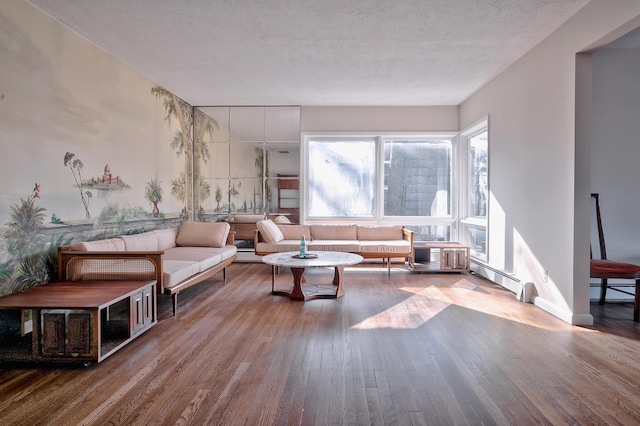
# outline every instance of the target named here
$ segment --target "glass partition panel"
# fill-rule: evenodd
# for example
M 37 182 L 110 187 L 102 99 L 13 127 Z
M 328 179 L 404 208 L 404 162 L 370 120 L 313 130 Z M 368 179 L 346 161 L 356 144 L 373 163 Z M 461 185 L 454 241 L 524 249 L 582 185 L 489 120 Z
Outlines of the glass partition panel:
M 278 179 L 265 179 L 265 201 L 266 199 L 265 212 L 270 214 L 274 214 L 278 213 Z
M 230 140 L 229 131 L 229 124 L 230 114 L 229 107 L 199 107 L 195 109 L 210 117 L 213 121 L 213 128 L 211 133 L 209 136 L 205 136 L 204 141 L 209 143 L 214 142 L 227 142 Z
M 210 154 L 209 158 L 202 166 L 202 174 L 203 178 L 228 178 L 230 173 L 229 167 L 230 155 L 229 153 L 230 147 L 229 143 L 209 143 L 207 145 L 209 154 Z
M 267 107 L 265 110 L 265 140 L 269 142 L 277 142 L 282 141 L 295 142 L 299 143 L 300 137 L 300 107 L 289 106 L 291 107 Z
M 300 107 L 234 107 L 197 107 L 194 125 L 196 160 L 194 167 L 194 187 L 199 185 L 198 198 L 199 216 L 231 216 L 237 213 L 263 213 L 268 210 L 278 213 L 279 189 L 278 178 L 284 175 L 297 181 L 300 170 Z M 295 192 L 284 190 L 283 209 L 297 214 L 300 202 Z M 265 179 L 270 177 L 274 178 L 265 187 Z
M 203 184 L 208 185 L 210 194 L 203 203 L 202 206 L 205 211 L 213 213 L 228 214 L 229 210 L 229 178 L 219 179 L 212 179 L 206 178 L 202 180 Z
M 244 213 L 258 213 L 263 212 L 264 208 L 263 203 L 263 192 L 262 190 L 263 180 L 258 178 L 252 179 L 247 178 L 243 179 L 237 179 L 231 178 L 230 183 L 229 196 L 231 213 L 241 212 Z
M 230 107 L 230 140 L 234 142 L 245 141 L 251 142 L 264 141 L 265 137 L 265 111 L 264 107 Z
M 262 143 L 230 143 L 230 176 L 233 178 L 250 178 L 263 177 L 264 161 L 264 152 Z
M 268 143 L 265 145 L 266 151 L 266 165 L 265 176 L 268 178 L 276 177 L 279 175 L 293 175 L 298 176 L 300 169 L 300 148 L 299 143 Z

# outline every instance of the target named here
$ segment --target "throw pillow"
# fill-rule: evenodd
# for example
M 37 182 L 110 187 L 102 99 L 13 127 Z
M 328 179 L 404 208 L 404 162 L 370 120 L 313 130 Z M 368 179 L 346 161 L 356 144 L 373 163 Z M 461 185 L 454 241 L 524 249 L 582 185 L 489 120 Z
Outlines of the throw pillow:
M 275 223 L 271 219 L 267 219 L 255 223 L 258 229 L 267 243 L 276 243 L 280 241 L 284 240 L 284 235 Z
M 221 248 L 225 246 L 230 229 L 230 225 L 225 222 L 196 222 L 184 221 L 181 226 L 176 237 L 176 245 L 186 247 L 212 247 Z

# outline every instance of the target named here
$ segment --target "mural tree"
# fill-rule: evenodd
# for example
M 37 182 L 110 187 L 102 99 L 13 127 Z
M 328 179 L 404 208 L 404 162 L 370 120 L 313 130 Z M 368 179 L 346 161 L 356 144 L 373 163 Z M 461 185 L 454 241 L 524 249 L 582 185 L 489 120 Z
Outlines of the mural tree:
M 46 209 L 35 204 L 35 199 L 39 197 L 39 190 L 35 191 L 25 199 L 20 198 L 20 203 L 12 206 L 10 214 L 12 221 L 6 224 L 10 227 L 4 235 L 9 253 L 16 255 L 25 254 L 37 251 L 42 245 L 42 237 L 38 232 L 38 228 L 44 223 L 45 213 Z
M 203 202 L 204 201 L 210 197 L 211 193 L 211 187 L 209 183 L 205 181 L 201 181 L 200 184 L 200 198 Z
M 165 119 L 170 126 L 172 118 L 176 118 L 180 127 L 170 142 L 171 147 L 175 150 L 179 158 L 184 153 L 185 161 L 185 172 L 180 174 L 180 177 L 172 181 L 172 195 L 184 203 L 185 211 L 194 212 L 194 206 L 192 205 L 193 171 L 192 129 L 193 119 L 193 108 L 187 103 L 169 91 L 160 86 L 155 86 L 151 89 L 151 93 L 162 100 L 166 115 Z
M 40 197 L 40 187 L 37 183 L 32 193 L 25 199 L 21 198 L 19 203 L 11 206 L 10 216 L 12 221 L 6 224 L 9 229 L 3 234 L 7 245 L 7 252 L 11 254 L 13 261 L 5 263 L 4 270 L 2 274 L 3 279 L 7 280 L 14 275 L 7 267 L 13 263 L 18 267 L 10 291 L 20 291 L 29 287 L 48 282 L 49 278 L 46 255 L 42 255 L 41 251 L 45 244 L 43 236 L 38 230 L 44 222 L 46 209 L 36 205 L 35 200 Z
M 199 211 L 202 202 L 211 195 L 210 185 L 202 181 L 201 162 L 206 163 L 210 158 L 209 146 L 205 141 L 207 134 L 213 142 L 214 131 L 220 127 L 216 120 L 198 110 L 194 112 L 194 108 L 161 86 L 155 86 L 150 90 L 157 98 L 162 99 L 166 114 L 165 119 L 170 124 L 172 117 L 177 118 L 180 128 L 174 135 L 170 143 L 171 148 L 175 151 L 178 157 L 185 156 L 185 172 L 172 181 L 172 195 L 182 201 L 189 212 Z
M 194 143 L 194 150 L 196 157 L 194 163 L 195 170 L 194 181 L 194 186 L 200 188 L 199 199 L 196 201 L 200 207 L 211 195 L 211 188 L 209 183 L 202 180 L 201 163 L 206 164 L 210 158 L 209 143 L 214 141 L 214 136 L 216 129 L 220 129 L 217 121 L 201 111 L 196 109 L 194 113 L 194 132 L 195 136 Z M 205 141 L 206 136 L 209 136 L 209 140 Z
M 64 166 L 70 169 L 77 187 L 78 187 L 80 193 L 81 199 L 85 209 L 86 219 L 90 219 L 91 217 L 89 209 L 89 202 L 93 195 L 90 191 L 83 192 L 83 185 L 82 174 L 83 164 L 81 160 L 77 158 L 73 160 L 75 154 L 70 152 L 66 152 L 64 159 Z
M 222 193 L 221 189 L 219 185 L 216 185 L 215 197 L 216 205 L 216 211 L 220 211 L 220 203 L 222 199 Z
M 152 203 L 153 206 L 152 211 L 152 217 L 159 217 L 159 210 L 158 205 L 162 200 L 163 190 L 157 172 L 154 177 L 150 181 L 146 182 L 145 195 L 148 201 Z
M 185 192 L 186 183 L 185 174 L 181 172 L 179 178 L 172 180 L 171 185 L 172 189 L 171 190 L 171 194 L 177 199 L 185 203 L 185 199 L 186 191 Z

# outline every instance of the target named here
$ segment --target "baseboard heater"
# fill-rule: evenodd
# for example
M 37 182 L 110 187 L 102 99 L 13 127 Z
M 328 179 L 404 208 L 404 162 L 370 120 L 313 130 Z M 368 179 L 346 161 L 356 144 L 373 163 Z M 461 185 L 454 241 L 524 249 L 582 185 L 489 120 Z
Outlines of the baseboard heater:
M 477 260 L 472 260 L 471 263 L 477 266 L 474 270 L 472 267 L 472 272 L 477 274 L 514 293 L 517 299 L 526 302 L 530 302 L 533 289 L 533 285 L 530 283 L 523 283 L 521 279 L 517 278 L 515 275 L 493 267 Z
M 492 272 L 495 274 L 499 275 L 504 278 L 508 279 L 518 284 L 521 284 L 521 280 L 513 275 L 502 270 L 493 267 L 485 263 L 471 259 L 471 263 L 476 265 L 481 268 Z

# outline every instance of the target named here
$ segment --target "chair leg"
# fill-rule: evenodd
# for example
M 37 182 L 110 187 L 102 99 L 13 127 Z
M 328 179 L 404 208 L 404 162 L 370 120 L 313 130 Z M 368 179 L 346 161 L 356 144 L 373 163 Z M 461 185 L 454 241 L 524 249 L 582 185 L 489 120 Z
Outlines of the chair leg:
M 603 305 L 605 304 L 606 294 L 608 284 L 608 280 L 606 278 L 602 278 L 604 279 L 601 279 L 601 291 L 600 296 L 599 305 Z
M 272 265 L 272 277 L 271 275 L 272 281 L 272 294 L 274 293 L 275 289 L 274 282 L 275 284 L 276 266 Z
M 174 293 L 172 296 L 173 304 L 173 316 L 176 316 L 177 310 L 177 299 L 178 293 Z
M 635 289 L 634 304 L 634 316 L 633 318 L 634 322 L 638 322 L 640 318 L 640 279 L 636 279 Z

